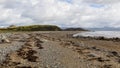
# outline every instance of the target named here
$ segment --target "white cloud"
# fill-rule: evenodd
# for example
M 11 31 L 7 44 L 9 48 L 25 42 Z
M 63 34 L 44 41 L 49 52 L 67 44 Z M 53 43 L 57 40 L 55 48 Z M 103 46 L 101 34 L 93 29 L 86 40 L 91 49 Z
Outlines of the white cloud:
M 65 0 L 0 0 L 0 26 L 7 26 L 11 24 L 20 25 L 37 24 L 53 24 L 61 26 L 74 27 L 72 26 L 79 27 L 120 27 L 120 14 L 120 10 L 119 5 L 120 7 L 120 1 L 118 0 L 68 0 L 71 2 L 69 2 Z

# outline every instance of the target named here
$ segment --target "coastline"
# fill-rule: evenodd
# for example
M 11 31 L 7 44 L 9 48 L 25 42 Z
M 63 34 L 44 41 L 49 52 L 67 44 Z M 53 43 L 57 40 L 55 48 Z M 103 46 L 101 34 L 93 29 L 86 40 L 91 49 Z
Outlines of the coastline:
M 22 33 L 23 32 L 17 33 L 13 33 L 13 37 L 15 38 L 16 37 L 19 39 L 15 40 L 18 41 L 22 40 L 27 41 L 28 37 L 31 41 L 28 43 L 33 47 L 30 47 L 32 49 L 28 49 L 29 48 L 27 45 L 23 45 L 23 46 L 28 48 L 27 49 L 27 51 L 31 50 L 35 51 L 36 53 L 32 55 L 35 55 L 37 57 L 35 62 L 29 62 L 26 57 L 26 59 L 21 58 L 22 62 L 18 61 L 14 61 L 15 64 L 15 62 L 19 63 L 18 62 L 20 63 L 16 65 L 11 65 L 11 63 L 13 63 L 14 58 L 8 57 L 13 60 L 9 60 L 10 64 L 8 66 L 12 68 L 19 67 L 25 67 L 25 64 L 29 63 L 32 65 L 26 65 L 26 67 L 30 67 L 42 68 L 46 67 L 49 68 L 56 68 L 54 67 L 61 68 L 74 68 L 72 67 L 79 68 L 88 68 L 88 66 L 91 68 L 97 67 L 98 68 L 109 68 L 107 67 L 115 68 L 119 68 L 120 66 L 120 58 L 119 60 L 120 54 L 120 42 L 109 41 L 105 40 L 88 39 L 80 38 L 73 38 L 72 35 L 78 33 L 82 31 L 39 31 L 31 32 L 30 32 Z M 21 57 L 21 54 L 20 56 L 16 54 L 21 49 L 17 49 L 19 50 L 13 52 L 13 54 L 12 53 L 8 54 L 13 57 L 14 57 L 15 54 L 16 58 Z M 20 38 L 22 36 L 29 36 L 25 38 Z M 24 49 L 22 50 L 23 52 L 21 53 L 24 53 Z M 2 66 L 5 67 L 6 67 L 5 64 Z M 36 44 L 39 44 L 37 47 Z M 43 43 L 39 42 L 42 41 Z M 18 36 L 18 37 L 16 36 L 17 34 Z M 38 40 L 38 42 L 35 41 Z M 40 48 L 40 49 L 37 48 L 41 47 Z M 29 37 L 34 37 L 32 38 Z M 1 43 L 0 45 L 2 46 Z M 27 63 L 22 63 L 25 62 Z M 25 52 L 27 53 L 29 52 Z M 31 44 L 32 43 L 34 44 Z

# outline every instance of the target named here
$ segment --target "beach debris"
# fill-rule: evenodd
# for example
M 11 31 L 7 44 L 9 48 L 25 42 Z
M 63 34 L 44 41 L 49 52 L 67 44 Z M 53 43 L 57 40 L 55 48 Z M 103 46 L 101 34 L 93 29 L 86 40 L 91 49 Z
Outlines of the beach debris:
M 120 63 L 120 59 L 119 58 L 117 62 Z
M 43 43 L 41 40 L 33 36 L 30 38 L 29 38 L 24 47 L 23 47 L 18 51 L 18 55 L 22 58 L 27 60 L 31 62 L 37 62 L 37 59 L 38 57 L 34 55 L 38 52 L 32 48 L 37 47 L 39 48 L 37 49 L 43 49 L 42 45 L 39 43 Z
M 43 48 L 40 43 L 37 43 L 36 45 L 39 49 L 43 49 Z
M 10 41 L 5 35 L 1 35 L 1 43 L 10 43 Z
M 118 53 L 115 51 L 114 51 L 110 52 L 110 53 L 116 56 L 118 56 Z
M 10 67 L 11 68 L 35 68 L 37 67 L 32 67 L 31 65 L 29 66 L 30 65 L 26 66 L 28 65 L 24 66 L 21 66 L 23 61 L 29 62 L 33 63 L 31 62 L 37 62 L 38 56 L 36 56 L 37 51 L 33 48 L 42 49 L 42 47 L 40 43 L 43 43 L 41 42 L 34 37 L 30 37 L 32 38 L 25 39 L 27 40 L 25 44 L 18 50 L 15 52 L 13 52 L 7 55 L 6 58 L 8 58 L 4 61 L 2 66 L 4 66 L 6 68 Z M 7 66 L 9 67 L 6 67 Z
M 91 49 L 96 51 L 100 51 L 101 50 L 94 46 L 92 47 L 91 48 Z
M 97 61 L 102 62 L 104 62 L 104 59 L 100 57 L 99 58 L 98 56 Z
M 73 46 L 79 47 L 80 45 L 80 44 L 76 42 L 77 43 L 74 42 Z
M 44 42 L 40 40 L 41 39 L 36 38 L 36 44 L 35 44 L 38 48 L 39 49 L 43 49 L 42 45 L 40 44 Z
M 39 57 L 35 56 L 31 55 L 33 56 L 28 56 L 26 57 L 28 61 L 33 62 L 37 62 L 37 58 Z
M 80 54 L 83 54 L 82 50 L 80 48 L 77 48 L 74 50 Z
M 11 53 L 13 54 L 9 54 L 6 56 L 6 60 L 2 63 L 2 66 L 15 66 L 21 64 L 18 60 L 18 57 L 15 56 L 17 56 L 16 53 Z
M 17 66 L 14 68 L 36 68 L 38 67 L 26 66 Z
M 112 68 L 112 65 L 104 65 L 103 68 Z
M 118 52 L 114 51 L 109 51 L 107 57 L 112 57 L 117 56 L 115 57 L 120 57 L 120 54 L 119 56 Z
M 101 57 L 99 57 L 98 60 L 100 62 L 111 61 L 109 59 L 105 59 Z
M 32 49 L 27 47 L 24 47 L 22 48 L 18 51 L 16 52 L 18 52 L 18 56 L 19 56 L 24 59 L 26 59 L 31 62 L 36 62 L 36 61 L 38 57 L 33 55 L 37 53 L 38 52 Z
M 62 47 L 67 47 L 71 45 L 71 43 L 67 41 L 63 41 L 65 42 L 61 42 L 60 45 L 64 46 Z
M 93 47 L 90 48 L 92 49 L 97 49 L 95 46 Z
M 90 61 L 95 60 L 99 62 L 111 61 L 109 59 L 105 59 L 101 57 L 94 57 L 96 58 L 91 58 L 87 60 Z
M 98 55 L 94 53 L 91 53 L 86 56 L 93 57 L 97 57 Z

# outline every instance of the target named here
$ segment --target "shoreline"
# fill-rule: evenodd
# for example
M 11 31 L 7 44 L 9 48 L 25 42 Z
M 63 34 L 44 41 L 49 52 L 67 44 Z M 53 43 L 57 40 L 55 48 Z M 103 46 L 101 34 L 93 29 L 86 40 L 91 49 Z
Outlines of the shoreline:
M 66 67 L 73 68 L 73 67 L 80 68 L 87 68 L 87 66 L 92 67 L 90 68 L 96 67 L 101 68 L 105 68 L 109 67 L 113 68 L 120 67 L 120 58 L 119 60 L 120 54 L 120 42 L 109 41 L 105 40 L 88 39 L 80 38 L 73 38 L 72 35 L 78 33 L 82 31 L 39 31 L 37 32 L 31 32 L 21 33 L 23 32 L 16 33 L 12 33 L 14 38 L 11 41 L 16 39 L 16 41 L 26 41 L 27 44 L 28 42 L 27 38 L 28 39 L 30 38 L 29 44 L 26 45 L 26 44 L 23 44 L 22 50 L 20 49 L 9 54 L 10 55 L 9 58 L 12 57 L 8 66 L 11 66 L 11 68 L 20 67 L 28 67 L 33 68 L 31 67 L 42 68 L 46 67 L 53 68 L 57 67 L 60 68 L 68 68 Z M 14 63 L 16 62 L 20 64 L 14 65 L 15 64 L 11 65 L 11 64 L 16 57 L 16 59 L 22 57 L 21 55 L 16 55 L 19 53 L 23 54 L 25 53 L 29 55 L 28 51 L 32 51 L 33 52 L 32 55 L 30 54 L 29 58 L 28 56 L 26 55 L 28 58 L 24 59 L 21 59 L 21 61 L 14 61 Z M 30 56 L 36 57 L 36 61 L 32 62 L 26 60 L 30 58 Z M 26 50 L 26 46 L 27 48 L 27 52 L 23 50 Z M 55 65 L 51 63 L 55 63 L 57 65 Z M 31 47 L 27 46 L 29 45 L 33 47 Z M 30 66 L 28 63 L 32 64 Z M 26 56 L 24 55 L 23 55 L 24 57 Z M 71 62 L 73 64 L 70 64 Z M 28 65 L 24 65 L 27 64 L 28 64 Z M 70 63 L 68 63 L 69 61 Z M 38 49 L 39 48 L 41 49 Z

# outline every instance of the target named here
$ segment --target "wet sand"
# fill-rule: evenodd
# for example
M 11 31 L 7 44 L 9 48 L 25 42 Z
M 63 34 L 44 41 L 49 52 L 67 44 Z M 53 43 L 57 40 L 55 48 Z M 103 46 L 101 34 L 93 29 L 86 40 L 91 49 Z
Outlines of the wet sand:
M 4 43 L 0 44 L 0 48 L 3 48 L 5 44 L 9 49 L 9 46 L 12 46 L 13 43 L 18 42 L 22 46 L 16 49 L 13 47 L 14 50 L 10 52 L 6 52 L 5 56 L 6 56 L 4 61 L 0 61 L 2 62 L 0 66 L 0 68 L 120 68 L 120 43 L 119 41 L 113 42 L 115 41 L 99 40 L 91 39 L 77 38 L 73 38 L 72 35 L 76 33 L 78 33 L 81 31 L 41 31 L 37 32 L 23 32 L 25 33 L 20 32 L 10 33 L 10 35 L 8 35 L 9 38 L 12 43 L 6 43 L 10 45 L 7 45 Z M 10 50 L 8 49 L 7 49 L 8 51 Z M 16 46 L 18 46 L 17 44 Z

